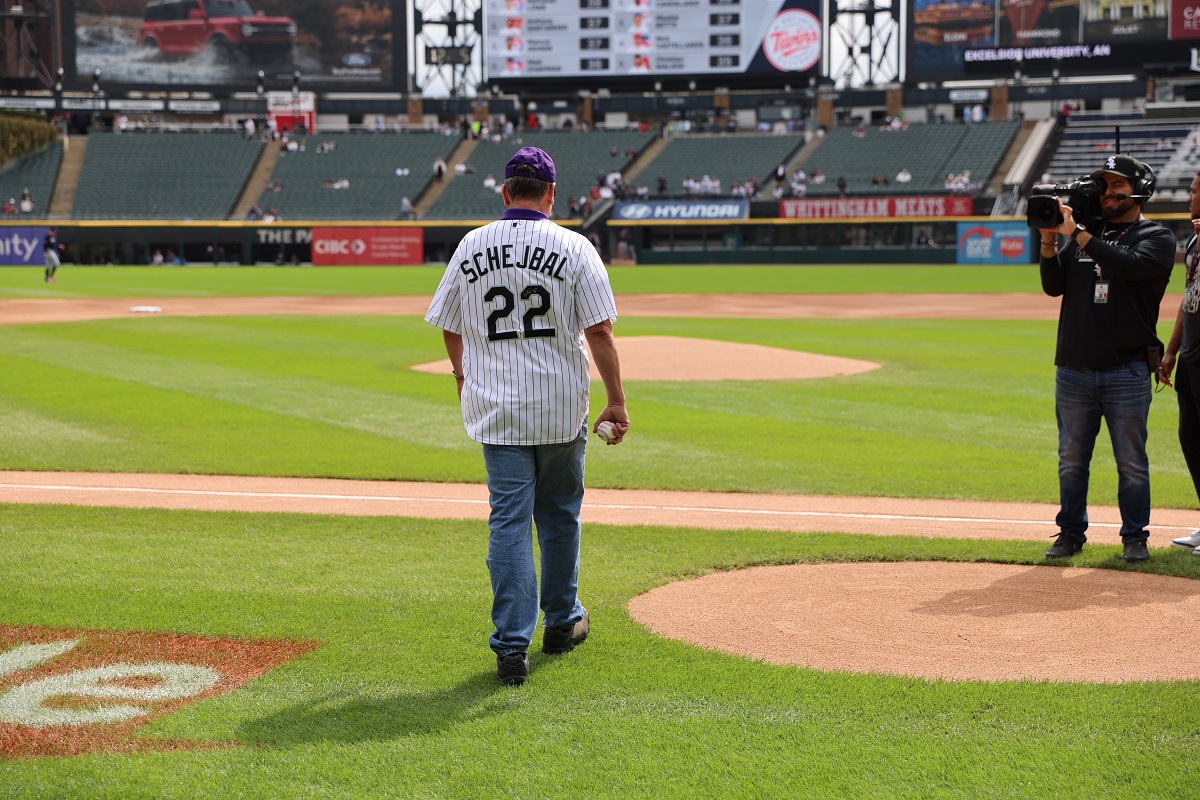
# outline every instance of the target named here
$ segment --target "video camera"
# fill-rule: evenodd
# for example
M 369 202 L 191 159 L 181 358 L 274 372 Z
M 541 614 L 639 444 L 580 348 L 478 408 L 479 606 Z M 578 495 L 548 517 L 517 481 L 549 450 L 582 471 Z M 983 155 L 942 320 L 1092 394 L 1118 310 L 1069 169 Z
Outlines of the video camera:
M 1087 175 L 1067 184 L 1041 184 L 1033 186 L 1030 197 L 1027 202 L 1027 225 L 1032 228 L 1044 229 L 1055 228 L 1063 223 L 1064 217 L 1060 212 L 1057 198 L 1061 197 L 1072 210 L 1074 218 L 1083 225 L 1098 224 L 1102 221 L 1101 197 L 1108 185 L 1102 180 Z

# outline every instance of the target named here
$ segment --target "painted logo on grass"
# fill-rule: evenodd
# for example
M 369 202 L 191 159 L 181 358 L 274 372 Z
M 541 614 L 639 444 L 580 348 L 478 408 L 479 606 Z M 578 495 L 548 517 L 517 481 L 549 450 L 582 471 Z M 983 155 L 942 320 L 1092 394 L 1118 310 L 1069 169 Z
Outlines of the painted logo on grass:
M 118 632 L 0 625 L 0 758 L 28 758 L 221 747 L 225 744 L 147 738 L 136 735 L 136 728 L 194 702 L 225 693 L 317 647 L 319 643 L 295 640 L 244 640 L 143 632 Z

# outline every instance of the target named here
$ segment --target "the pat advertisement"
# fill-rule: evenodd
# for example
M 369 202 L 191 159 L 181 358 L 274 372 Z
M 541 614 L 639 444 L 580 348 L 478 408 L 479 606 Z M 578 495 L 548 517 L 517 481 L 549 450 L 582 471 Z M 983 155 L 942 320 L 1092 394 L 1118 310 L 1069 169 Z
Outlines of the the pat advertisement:
M 418 265 L 424 263 L 424 250 L 423 229 L 415 227 L 395 228 L 371 227 L 313 227 L 312 232 L 312 262 L 314 266 L 369 266 Z
M 74 63 L 73 88 L 90 89 L 97 74 L 101 92 L 124 86 L 144 91 L 156 86 L 225 88 L 233 91 L 254 92 L 262 69 L 266 88 L 290 90 L 297 73 L 302 89 L 358 88 L 368 90 L 391 88 L 394 83 L 394 27 L 403 28 L 404 5 L 399 5 L 399 22 L 394 24 L 391 0 L 348 4 L 330 0 L 77 0 L 64 5 L 66 64 Z
M 44 266 L 43 241 L 48 232 L 47 227 L 0 227 L 0 266 Z
M 1028 265 L 1032 257 L 1032 230 L 1024 223 L 998 223 L 960 222 L 957 227 L 957 263 L 962 264 L 999 264 Z

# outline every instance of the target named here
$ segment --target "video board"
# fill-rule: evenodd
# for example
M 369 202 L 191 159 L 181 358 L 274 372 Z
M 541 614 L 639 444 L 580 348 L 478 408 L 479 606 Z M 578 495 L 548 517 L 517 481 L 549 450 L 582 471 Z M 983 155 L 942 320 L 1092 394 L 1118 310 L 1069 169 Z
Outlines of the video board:
M 336 0 L 75 0 L 64 4 L 64 62 L 68 86 L 87 89 L 98 69 L 103 87 L 172 88 L 204 88 L 254 91 L 259 70 L 263 70 L 267 89 L 290 87 L 295 73 L 300 72 L 303 89 L 380 90 L 403 84 L 396 71 L 404 69 L 404 5 L 387 0 L 347 5 Z
M 1062 75 L 1130 72 L 1188 64 L 1191 48 L 1200 43 L 1200 0 L 945 0 L 911 0 L 908 78 L 913 81 L 971 78 L 1011 77 L 1018 66 L 1024 74 L 1047 75 L 1056 66 Z
M 499 83 L 538 80 L 584 79 L 590 85 L 598 79 L 654 79 L 674 76 L 736 78 L 741 76 L 788 77 L 819 71 L 822 54 L 822 28 L 818 0 L 485 0 L 486 31 L 484 61 L 486 80 Z

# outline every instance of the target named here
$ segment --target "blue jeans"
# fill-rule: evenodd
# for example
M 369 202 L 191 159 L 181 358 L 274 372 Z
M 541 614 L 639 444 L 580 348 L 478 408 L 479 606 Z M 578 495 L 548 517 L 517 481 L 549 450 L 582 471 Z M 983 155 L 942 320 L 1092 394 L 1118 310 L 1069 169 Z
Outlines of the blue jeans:
M 554 627 L 573 624 L 583 618 L 584 610 L 577 597 L 581 530 L 580 513 L 584 492 L 586 426 L 575 441 L 563 444 L 520 446 L 483 444 L 490 496 L 488 564 L 493 592 L 492 618 L 495 629 L 488 642 L 497 655 L 528 650 L 538 622 L 539 608 L 545 613 L 544 625 Z M 535 521 L 541 554 L 540 603 L 538 578 L 533 557 L 532 531 Z
M 1063 532 L 1083 543 L 1088 523 L 1086 507 L 1092 455 L 1102 416 L 1107 424 L 1118 471 L 1118 501 L 1122 522 L 1120 534 L 1123 541 L 1147 539 L 1151 503 L 1148 459 L 1146 453 L 1147 421 L 1152 395 L 1148 365 L 1140 361 L 1117 369 L 1094 370 L 1059 367 L 1056 376 L 1056 415 L 1059 433 L 1059 472 L 1061 509 L 1055 521 Z

